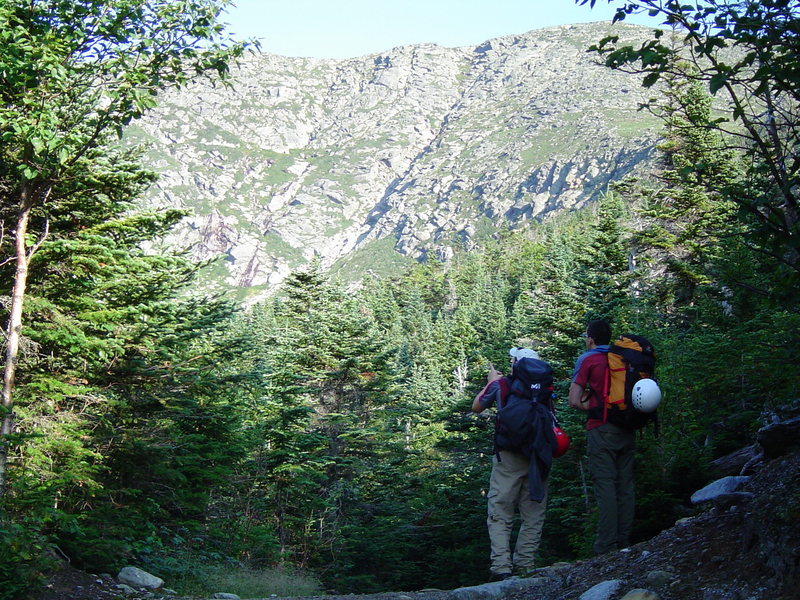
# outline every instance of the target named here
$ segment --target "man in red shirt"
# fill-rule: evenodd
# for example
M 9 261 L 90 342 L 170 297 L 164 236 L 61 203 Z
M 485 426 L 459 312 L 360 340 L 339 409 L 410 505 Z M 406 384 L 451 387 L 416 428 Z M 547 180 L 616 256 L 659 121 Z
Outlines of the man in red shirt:
M 589 466 L 598 508 L 598 531 L 593 547 L 595 553 L 600 554 L 624 548 L 628 546 L 634 515 L 634 483 L 633 472 L 635 448 L 635 437 L 634 432 L 606 422 L 605 398 L 608 363 L 607 358 L 611 336 L 610 324 L 603 320 L 593 320 L 588 323 L 585 338 L 586 350 L 576 362 L 568 397 L 570 406 L 587 412 L 587 443 Z

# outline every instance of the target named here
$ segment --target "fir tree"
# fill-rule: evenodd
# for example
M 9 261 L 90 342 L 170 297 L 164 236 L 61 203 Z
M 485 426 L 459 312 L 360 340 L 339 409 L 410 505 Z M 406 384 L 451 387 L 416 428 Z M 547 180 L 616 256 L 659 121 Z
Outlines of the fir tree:
M 124 0 L 85 0 L 58 3 L 22 0 L 8 0 L 0 6 L 0 92 L 3 100 L 0 121 L 3 149 L 0 155 L 0 189 L 3 195 L 3 230 L 12 235 L 14 269 L 9 278 L 13 289 L 5 320 L 6 340 L 2 394 L 3 419 L 0 431 L 0 494 L 7 484 L 6 463 L 9 438 L 14 429 L 11 410 L 23 319 L 23 307 L 31 258 L 49 234 L 53 218 L 66 217 L 76 209 L 76 195 L 81 200 L 81 212 L 88 213 L 103 207 L 95 205 L 97 196 L 89 191 L 99 183 L 108 187 L 117 173 L 103 168 L 110 137 L 154 105 L 157 91 L 183 84 L 204 71 L 225 75 L 228 61 L 243 52 L 241 43 L 224 47 L 221 27 L 215 22 L 225 3 L 209 0 L 191 3 L 151 2 L 144 6 Z

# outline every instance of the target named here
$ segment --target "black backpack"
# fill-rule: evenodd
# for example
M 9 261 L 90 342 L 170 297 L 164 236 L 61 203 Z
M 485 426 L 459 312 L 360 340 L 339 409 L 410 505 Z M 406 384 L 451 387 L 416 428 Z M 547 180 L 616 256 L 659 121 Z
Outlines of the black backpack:
M 553 388 L 553 374 L 550 365 L 542 360 L 530 358 L 521 358 L 514 364 L 509 393 L 503 404 L 498 406 L 496 419 L 495 444 L 497 448 L 521 452 L 530 457 L 537 441 L 545 440 L 554 449 L 556 442 L 553 430 L 552 400 Z
M 656 357 L 652 344 L 645 337 L 627 334 L 621 336 L 609 347 L 608 358 L 609 367 L 607 376 L 605 405 L 606 421 L 626 429 L 635 430 L 641 429 L 654 422 L 656 434 L 658 433 L 658 421 L 656 412 L 645 413 L 636 409 L 632 402 L 632 390 L 637 381 L 644 378 L 654 378 Z

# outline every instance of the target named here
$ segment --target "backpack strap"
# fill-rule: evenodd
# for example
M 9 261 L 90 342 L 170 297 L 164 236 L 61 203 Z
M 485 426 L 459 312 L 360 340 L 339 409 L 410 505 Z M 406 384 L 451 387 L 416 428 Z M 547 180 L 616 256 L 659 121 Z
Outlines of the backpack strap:
M 588 400 L 590 407 L 587 412 L 587 421 L 592 421 L 604 423 L 607 421 L 607 399 L 609 395 L 610 383 L 610 372 L 608 362 L 608 346 L 604 346 L 589 350 L 584 354 L 576 365 L 575 375 L 581 367 L 582 359 L 591 354 L 601 354 L 605 355 L 604 366 L 603 385 L 602 389 L 598 390 L 590 387 Z
M 498 386 L 498 396 L 496 402 L 496 410 L 498 410 L 506 404 L 509 395 L 511 391 L 511 382 L 510 377 L 504 376 L 497 380 Z M 495 456 L 497 457 L 498 463 L 501 459 L 497 439 L 499 424 L 499 415 L 495 414 L 495 430 L 493 443 Z
M 509 378 L 504 376 L 498 380 L 499 392 L 497 403 L 497 408 L 499 408 L 505 404 L 508 396 L 510 392 L 510 385 Z

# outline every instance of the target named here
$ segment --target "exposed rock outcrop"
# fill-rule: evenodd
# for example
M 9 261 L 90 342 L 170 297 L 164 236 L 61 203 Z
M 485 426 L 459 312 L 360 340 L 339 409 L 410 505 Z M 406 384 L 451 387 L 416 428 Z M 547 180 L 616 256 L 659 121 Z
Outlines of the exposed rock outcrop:
M 654 92 L 642 89 L 636 77 L 600 67 L 586 49 L 611 31 L 607 23 L 550 28 L 496 39 L 475 48 L 445 48 L 432 45 L 408 46 L 349 60 L 317 60 L 254 54 L 243 61 L 229 87 L 198 84 L 163 97 L 161 108 L 127 130 L 127 141 L 152 143 L 147 161 L 163 175 L 148 197 L 149 204 L 188 208 L 194 213 L 173 242 L 195 245 L 198 259 L 218 254 L 226 256 L 226 285 L 268 287 L 282 280 L 288 271 L 319 255 L 324 266 L 346 261 L 355 252 L 369 248 L 370 268 L 379 270 L 392 250 L 411 259 L 447 256 L 452 245 L 469 244 L 478 236 L 585 205 L 604 191 L 608 183 L 638 169 L 650 159 L 659 124 L 637 106 Z M 647 29 L 621 24 L 613 32 L 632 39 L 646 35 Z M 391 244 L 375 243 L 389 237 Z

